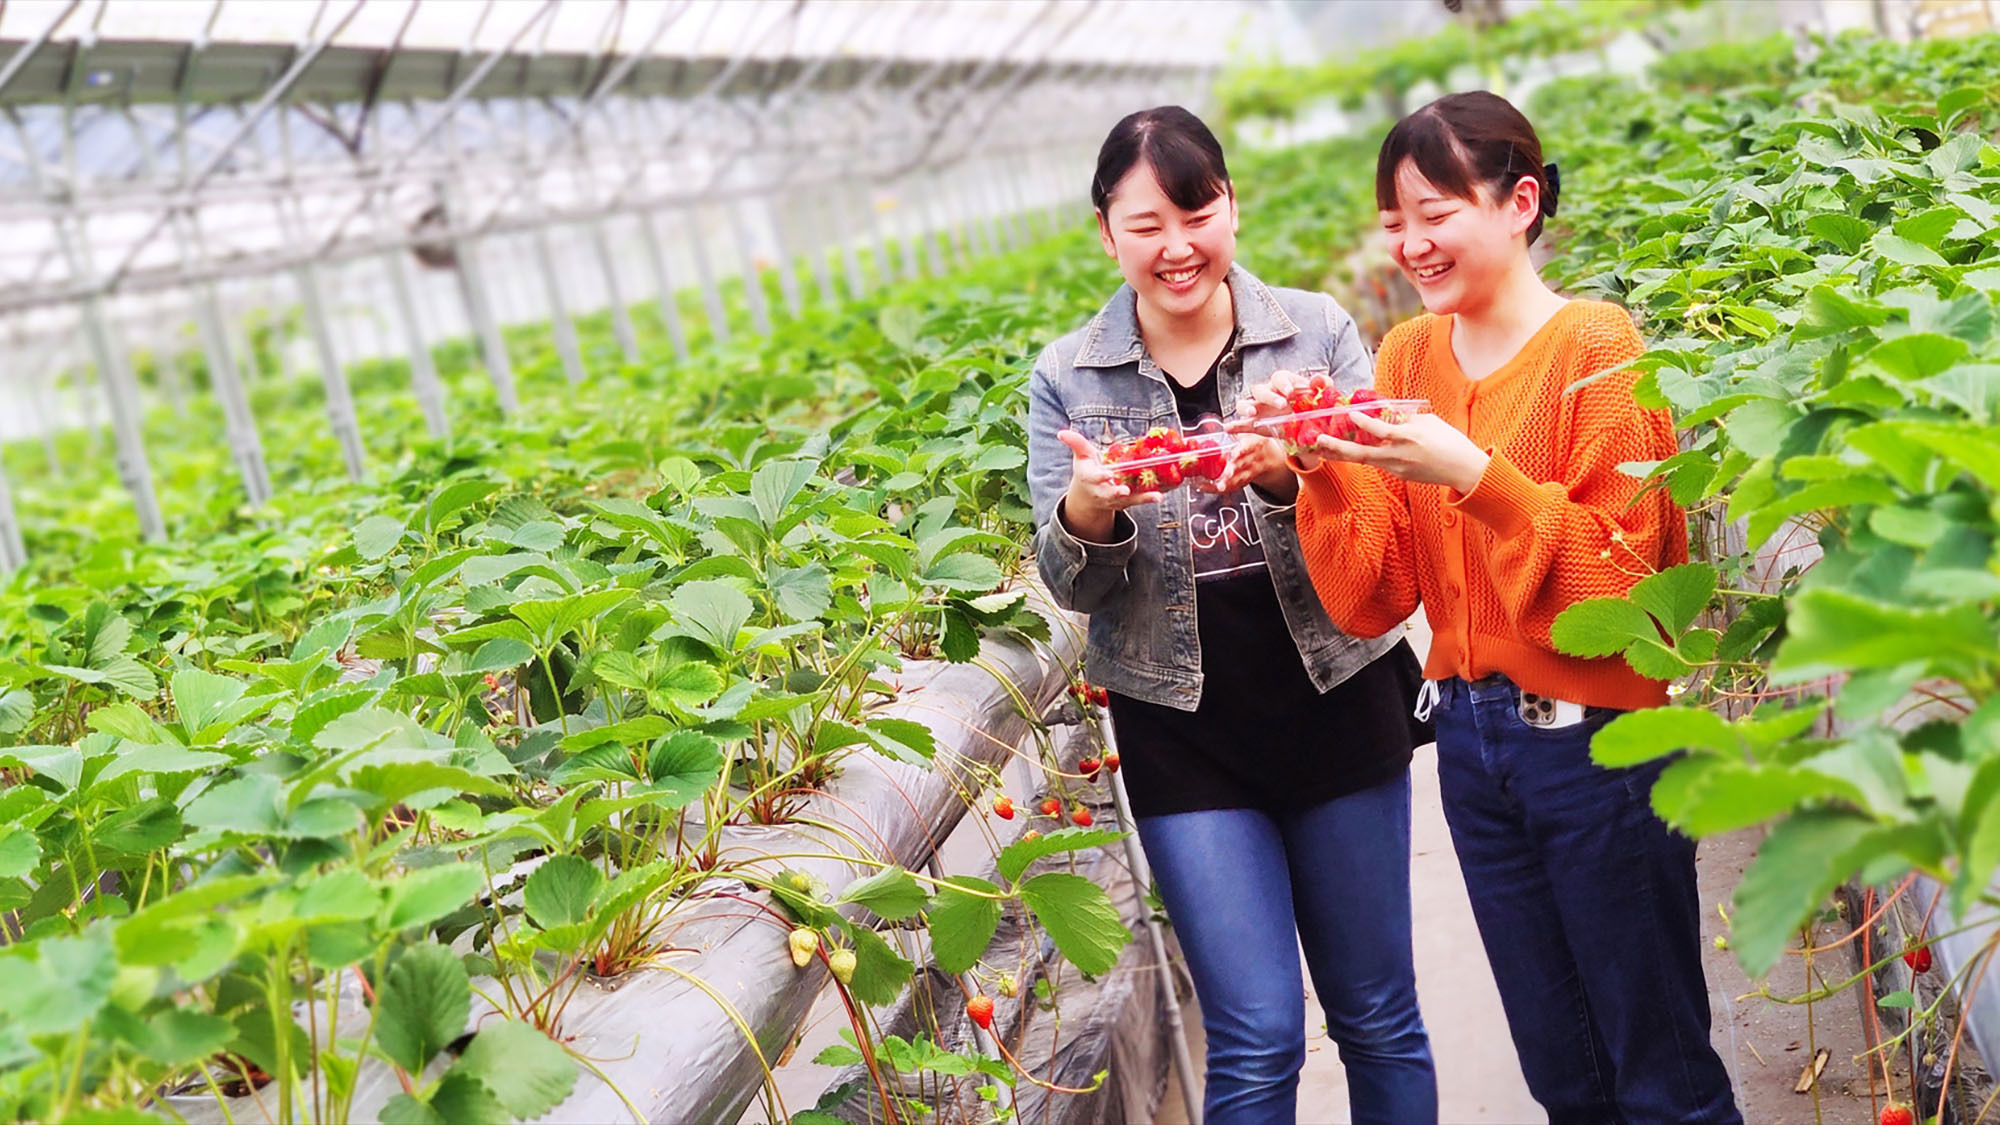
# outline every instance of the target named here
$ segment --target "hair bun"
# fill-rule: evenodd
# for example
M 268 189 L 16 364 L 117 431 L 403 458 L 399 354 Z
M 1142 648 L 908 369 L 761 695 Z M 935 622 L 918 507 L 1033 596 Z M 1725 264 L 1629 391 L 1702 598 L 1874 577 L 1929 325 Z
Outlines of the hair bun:
M 1554 163 L 1548 163 L 1543 166 L 1545 187 L 1541 202 L 1541 214 L 1552 217 L 1556 214 L 1561 183 L 1558 166 Z

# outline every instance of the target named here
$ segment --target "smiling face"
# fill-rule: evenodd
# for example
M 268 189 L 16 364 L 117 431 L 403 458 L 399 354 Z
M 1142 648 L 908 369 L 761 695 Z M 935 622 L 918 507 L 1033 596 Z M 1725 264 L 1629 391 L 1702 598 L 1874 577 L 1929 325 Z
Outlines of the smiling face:
M 1527 264 L 1529 227 L 1540 215 L 1539 184 L 1531 177 L 1523 176 L 1504 198 L 1495 199 L 1491 188 L 1478 188 L 1472 200 L 1448 194 L 1419 172 L 1414 161 L 1405 159 L 1396 172 L 1394 205 L 1379 212 L 1391 257 L 1417 290 L 1427 311 L 1440 315 L 1477 310 L 1489 300 L 1509 273 Z
M 1112 189 L 1107 206 L 1098 216 L 1101 241 L 1106 253 L 1117 260 L 1122 274 L 1137 292 L 1140 301 L 1168 317 L 1194 316 L 1216 299 L 1233 262 L 1238 215 L 1232 191 L 1225 191 L 1196 210 L 1183 210 L 1163 190 L 1150 164 L 1142 159 Z

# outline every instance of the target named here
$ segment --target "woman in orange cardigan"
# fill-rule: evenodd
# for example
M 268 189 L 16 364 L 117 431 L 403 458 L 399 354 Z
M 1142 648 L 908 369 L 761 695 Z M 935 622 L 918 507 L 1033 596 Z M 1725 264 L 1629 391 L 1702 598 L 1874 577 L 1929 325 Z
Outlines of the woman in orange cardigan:
M 1358 637 L 1394 630 L 1422 602 L 1434 634 L 1424 674 L 1434 712 L 1443 805 L 1525 1077 L 1553 1123 L 1740 1123 L 1725 1067 L 1711 1046 L 1692 842 L 1664 826 L 1648 800 L 1659 764 L 1615 771 L 1590 762 L 1590 737 L 1620 711 L 1665 703 L 1665 684 L 1639 676 L 1620 658 L 1576 658 L 1555 651 L 1549 629 L 1560 611 L 1582 599 L 1620 594 L 1639 578 L 1687 559 L 1686 517 L 1660 489 L 1645 491 L 1620 465 L 1664 459 L 1678 450 L 1669 417 L 1633 401 L 1633 373 L 1613 370 L 1644 351 L 1628 314 L 1609 303 L 1564 299 L 1543 283 L 1528 255 L 1559 188 L 1530 123 L 1506 100 L 1485 92 L 1446 96 L 1403 119 L 1383 142 L 1376 191 L 1392 257 L 1421 295 L 1428 313 L 1394 328 L 1380 345 L 1376 388 L 1383 397 L 1428 399 L 1435 410 L 1398 425 L 1357 417 L 1360 441 L 1325 437 L 1291 462 L 1301 481 L 1296 524 L 1314 586 L 1336 625 Z M 1238 412 L 1285 413 L 1284 395 L 1303 380 L 1277 375 Z

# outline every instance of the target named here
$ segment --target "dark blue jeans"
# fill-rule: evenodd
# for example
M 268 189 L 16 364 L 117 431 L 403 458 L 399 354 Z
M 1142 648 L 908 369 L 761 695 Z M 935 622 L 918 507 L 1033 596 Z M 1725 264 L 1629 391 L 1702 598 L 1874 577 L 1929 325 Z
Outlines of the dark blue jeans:
M 1589 739 L 1618 712 L 1591 709 L 1582 723 L 1559 729 L 1532 728 L 1518 716 L 1518 688 L 1501 676 L 1475 682 L 1445 679 L 1435 717 L 1442 802 L 1527 1085 L 1556 1125 L 1740 1125 L 1726 1068 L 1710 1044 L 1710 1008 L 1703 969 L 1693 841 L 1667 827 L 1651 810 L 1650 791 L 1664 763 L 1613 770 L 1589 761 Z
M 1297 1079 L 1305 1059 L 1305 1016 L 1300 947 L 1347 1075 L 1352 1118 L 1357 1125 L 1430 1125 L 1437 1117 L 1436 1083 L 1429 1042 L 1418 1008 L 1413 967 L 1410 884 L 1410 786 L 1407 777 L 1295 813 L 1278 815 L 1243 809 L 1199 811 L 1138 819 L 1137 829 L 1195 984 L 1207 1038 L 1205 1118 L 1209 1125 L 1286 1125 L 1297 1120 Z

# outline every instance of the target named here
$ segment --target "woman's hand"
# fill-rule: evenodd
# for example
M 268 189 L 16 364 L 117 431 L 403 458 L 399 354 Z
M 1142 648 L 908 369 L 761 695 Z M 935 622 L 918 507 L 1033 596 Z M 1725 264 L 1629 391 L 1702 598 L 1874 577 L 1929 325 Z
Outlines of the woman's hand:
M 1227 493 L 1251 483 L 1288 504 L 1296 497 L 1298 485 L 1297 478 L 1287 463 L 1284 445 L 1277 440 L 1254 433 L 1243 433 L 1228 454 L 1223 475 L 1213 486 L 1214 491 Z
M 1445 485 L 1463 494 L 1471 492 L 1479 483 L 1491 458 L 1467 436 L 1435 414 L 1422 413 L 1403 423 L 1390 424 L 1359 410 L 1348 416 L 1355 428 L 1376 438 L 1373 444 L 1346 441 L 1328 436 L 1320 437 L 1313 448 L 1317 454 L 1341 461 L 1376 466 L 1407 481 Z M 1306 454 L 1300 456 L 1301 467 L 1312 468 L 1305 463 Z
M 1292 467 L 1285 462 L 1285 444 L 1271 437 L 1261 419 L 1292 413 L 1287 397 L 1308 385 L 1308 378 L 1288 370 L 1280 370 L 1273 373 L 1268 381 L 1236 400 L 1236 417 L 1227 423 L 1225 428 L 1248 442 L 1263 441 L 1275 455 L 1280 466 L 1289 474 Z M 1309 452 L 1298 454 L 1298 467 L 1307 472 L 1317 467 L 1318 455 Z M 1296 478 L 1281 489 L 1258 481 L 1265 490 L 1279 495 L 1296 494 Z
M 1108 542 L 1115 527 L 1115 516 L 1118 511 L 1140 504 L 1159 502 L 1162 496 L 1158 491 L 1133 493 L 1130 487 L 1118 481 L 1113 471 L 1100 460 L 1092 444 L 1076 430 L 1063 429 L 1056 435 L 1074 454 L 1072 479 L 1061 510 L 1061 517 L 1072 535 L 1087 542 Z

